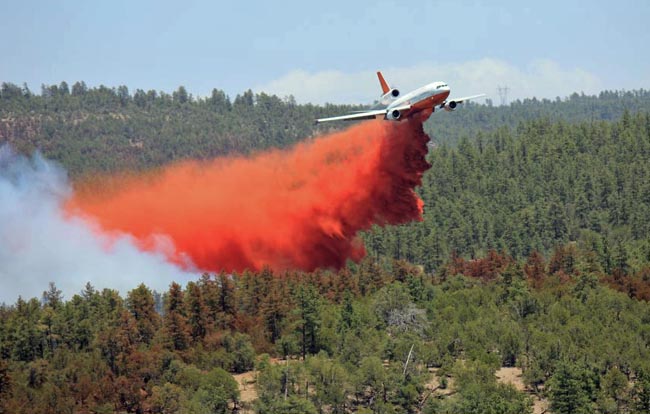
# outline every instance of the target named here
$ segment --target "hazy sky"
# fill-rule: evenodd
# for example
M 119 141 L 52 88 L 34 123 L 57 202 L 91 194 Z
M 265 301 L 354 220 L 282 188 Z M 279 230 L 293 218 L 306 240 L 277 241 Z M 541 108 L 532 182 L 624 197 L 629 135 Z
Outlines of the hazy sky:
M 35 92 L 44 84 L 84 80 L 89 86 L 126 84 L 132 92 L 135 88 L 171 91 L 182 84 L 194 95 L 207 95 L 214 86 L 233 96 L 248 88 L 284 95 L 293 94 L 300 102 L 360 102 L 372 100 L 379 90 L 373 71 L 383 69 L 389 81 L 405 89 L 433 80 L 447 80 L 454 94 L 486 92 L 496 97 L 496 85 L 508 84 L 511 98 L 535 96 L 548 97 L 565 96 L 575 91 L 594 93 L 604 89 L 650 88 L 650 28 L 650 0 L 597 1 L 440 1 L 230 1 L 58 1 L 0 0 L 0 80 L 21 84 L 25 81 Z

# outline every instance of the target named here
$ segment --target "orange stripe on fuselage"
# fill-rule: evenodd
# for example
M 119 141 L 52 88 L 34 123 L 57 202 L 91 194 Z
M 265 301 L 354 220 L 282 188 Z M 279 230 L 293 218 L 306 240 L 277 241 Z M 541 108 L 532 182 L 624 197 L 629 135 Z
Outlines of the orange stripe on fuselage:
M 451 92 L 447 91 L 446 92 L 439 94 L 434 95 L 417 102 L 411 104 L 411 108 L 407 111 L 401 119 L 404 119 L 414 114 L 423 110 L 428 109 L 434 108 L 442 104 L 446 100 L 450 93 Z

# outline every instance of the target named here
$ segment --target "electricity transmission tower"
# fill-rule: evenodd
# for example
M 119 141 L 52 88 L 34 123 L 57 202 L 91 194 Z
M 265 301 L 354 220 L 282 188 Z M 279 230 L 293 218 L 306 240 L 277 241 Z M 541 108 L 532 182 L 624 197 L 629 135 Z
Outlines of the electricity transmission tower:
M 501 104 L 502 106 L 507 105 L 507 97 L 508 91 L 511 89 L 506 85 L 504 86 L 498 86 L 497 89 L 498 93 L 500 97 Z

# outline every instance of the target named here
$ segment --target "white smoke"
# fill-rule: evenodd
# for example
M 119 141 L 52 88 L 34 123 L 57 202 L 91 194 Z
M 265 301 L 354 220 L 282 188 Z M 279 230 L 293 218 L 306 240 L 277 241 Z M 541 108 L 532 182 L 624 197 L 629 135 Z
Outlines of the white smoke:
M 119 290 L 122 294 L 142 283 L 159 291 L 166 291 L 172 281 L 184 282 L 196 277 L 167 262 L 162 254 L 143 252 L 136 247 L 128 235 L 101 236 L 99 232 L 93 230 L 94 224 L 80 218 L 65 216 L 62 206 L 72 190 L 65 171 L 56 164 L 36 154 L 30 158 L 16 154 L 5 144 L 0 149 L 0 284 L 0 303 L 14 304 L 19 295 L 25 298 L 40 297 L 50 282 L 54 282 L 68 299 L 81 291 L 87 282 L 99 289 L 106 287 Z

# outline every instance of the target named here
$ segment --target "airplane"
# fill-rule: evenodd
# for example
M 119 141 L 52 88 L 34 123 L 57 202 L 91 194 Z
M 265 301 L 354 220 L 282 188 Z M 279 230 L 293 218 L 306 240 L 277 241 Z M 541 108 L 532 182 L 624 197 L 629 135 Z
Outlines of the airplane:
M 326 118 L 317 119 L 315 123 L 346 120 L 344 121 L 374 119 L 382 119 L 393 121 L 400 121 L 429 108 L 433 112 L 436 108 L 443 109 L 450 112 L 456 109 L 458 105 L 468 100 L 486 96 L 481 94 L 449 100 L 450 88 L 445 82 L 434 82 L 421 87 L 402 96 L 399 90 L 388 85 L 380 71 L 378 71 L 377 75 L 382 88 L 382 94 L 377 104 L 371 108 L 346 115 Z

